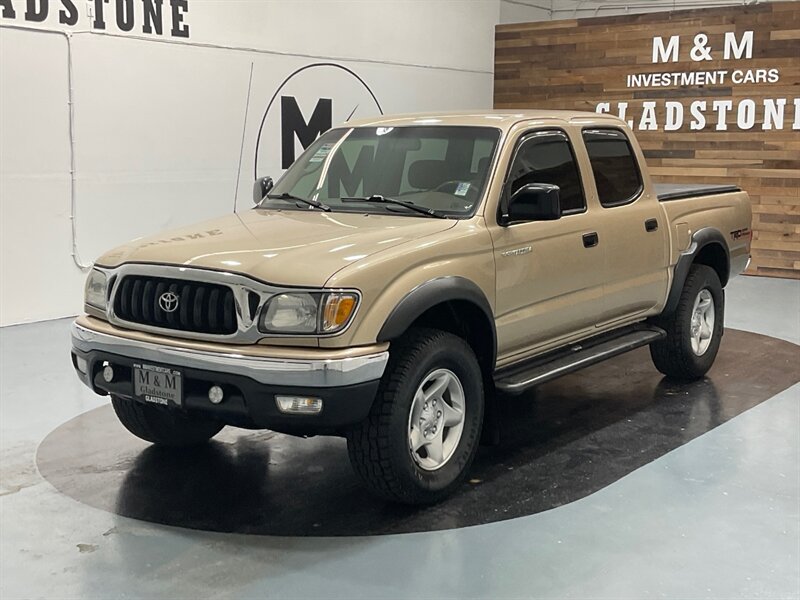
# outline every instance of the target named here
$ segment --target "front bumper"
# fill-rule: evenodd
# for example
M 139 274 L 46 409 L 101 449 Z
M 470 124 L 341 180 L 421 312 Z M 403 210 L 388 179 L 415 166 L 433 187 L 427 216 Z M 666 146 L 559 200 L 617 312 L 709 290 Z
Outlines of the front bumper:
M 184 395 L 181 409 L 217 418 L 227 423 L 244 427 L 265 428 L 299 434 L 332 433 L 363 420 L 368 414 L 388 360 L 388 350 L 356 356 L 329 358 L 321 350 L 318 358 L 280 358 L 248 355 L 222 350 L 215 352 L 136 339 L 92 329 L 83 322 L 72 323 L 72 361 L 78 375 L 85 384 L 99 394 L 111 394 L 133 400 L 132 366 L 136 362 L 176 368 L 183 374 Z M 322 412 L 314 415 L 300 415 L 281 413 L 275 402 L 275 395 L 313 396 L 323 399 Z M 208 389 L 213 385 L 222 386 L 226 398 L 221 404 L 213 404 L 208 398 Z M 102 378 L 103 365 L 107 362 L 113 365 L 116 375 L 110 384 Z

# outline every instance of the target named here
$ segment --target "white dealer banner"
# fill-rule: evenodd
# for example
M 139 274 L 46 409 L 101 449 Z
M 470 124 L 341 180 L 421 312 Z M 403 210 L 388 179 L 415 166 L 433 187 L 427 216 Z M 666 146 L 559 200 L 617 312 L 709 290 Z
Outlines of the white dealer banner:
M 757 127 L 765 131 L 800 130 L 800 98 L 778 97 L 768 98 L 712 99 L 642 101 L 639 107 L 628 101 L 601 102 L 596 105 L 596 113 L 616 113 L 634 129 L 642 131 L 676 131 L 682 129 L 700 131 L 709 128 L 719 131 L 734 130 L 747 131 Z M 718 86 L 733 87 L 746 85 L 749 91 L 755 86 L 768 86 L 782 81 L 780 67 L 762 68 L 737 67 L 737 61 L 752 60 L 754 52 L 754 31 L 746 31 L 739 35 L 732 31 L 724 32 L 722 48 L 713 48 L 706 33 L 696 33 L 688 49 L 679 35 L 668 37 L 653 36 L 651 63 L 659 65 L 678 62 L 687 58 L 699 68 L 709 61 L 731 61 L 731 68 L 725 68 L 631 73 L 626 76 L 625 87 L 632 90 Z

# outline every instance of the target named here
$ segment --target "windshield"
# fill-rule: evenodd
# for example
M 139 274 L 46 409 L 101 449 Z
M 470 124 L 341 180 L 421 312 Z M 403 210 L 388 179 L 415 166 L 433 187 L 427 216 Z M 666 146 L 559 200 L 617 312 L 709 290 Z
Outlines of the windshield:
M 381 196 L 435 211 L 441 215 L 457 217 L 471 214 L 482 196 L 499 136 L 499 130 L 486 127 L 444 126 L 415 126 L 411 127 L 375 127 L 341 128 L 328 131 L 312 144 L 286 172 L 260 206 L 275 208 L 294 207 L 290 204 L 277 198 L 283 194 L 325 204 L 335 211 L 392 213 L 425 218 L 424 214 L 396 204 L 353 201 L 353 198 L 367 198 Z M 297 210 L 310 210 L 312 206 L 297 204 Z

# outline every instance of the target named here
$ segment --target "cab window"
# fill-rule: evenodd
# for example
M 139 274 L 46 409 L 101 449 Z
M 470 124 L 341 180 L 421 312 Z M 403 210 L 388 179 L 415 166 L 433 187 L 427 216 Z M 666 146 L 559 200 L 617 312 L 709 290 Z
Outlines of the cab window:
M 583 131 L 583 137 L 591 165 L 600 203 L 604 207 L 608 208 L 623 205 L 634 201 L 642 191 L 642 180 L 636 159 L 629 141 L 623 132 L 615 129 L 592 129 Z
M 518 148 L 509 173 L 507 192 L 509 197 L 524 185 L 532 183 L 544 183 L 558 186 L 562 214 L 578 213 L 584 211 L 586 206 L 580 175 L 570 142 L 566 134 L 559 130 L 544 130 L 535 132 L 525 137 Z

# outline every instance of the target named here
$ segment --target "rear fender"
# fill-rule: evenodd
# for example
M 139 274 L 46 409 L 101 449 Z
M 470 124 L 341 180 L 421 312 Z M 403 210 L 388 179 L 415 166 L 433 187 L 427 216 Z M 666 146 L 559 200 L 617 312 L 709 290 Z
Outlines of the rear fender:
M 690 269 L 704 248 L 713 244 L 718 245 L 723 249 L 725 256 L 725 264 L 721 267 L 720 278 L 723 288 L 727 283 L 730 267 L 730 252 L 725 238 L 719 230 L 711 227 L 706 227 L 695 232 L 692 236 L 692 241 L 688 249 L 681 254 L 674 268 L 672 285 L 662 314 L 669 314 L 677 308 L 678 302 Z

